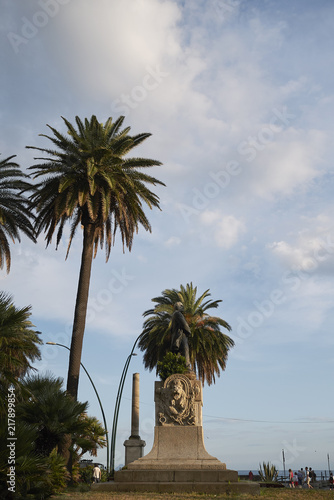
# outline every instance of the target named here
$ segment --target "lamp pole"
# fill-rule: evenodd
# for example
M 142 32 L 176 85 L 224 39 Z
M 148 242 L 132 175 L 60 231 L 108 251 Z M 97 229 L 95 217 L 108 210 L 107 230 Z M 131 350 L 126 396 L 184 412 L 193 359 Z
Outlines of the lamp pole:
M 106 419 L 101 400 L 98 393 L 94 383 L 92 379 L 84 365 L 80 362 L 80 364 L 84 370 L 88 377 L 92 385 L 98 400 L 100 407 L 102 413 L 105 430 L 106 441 L 107 447 L 107 471 L 109 474 L 109 442 L 107 426 Z M 46 344 L 60 346 L 70 351 L 70 348 L 62 344 L 57 343 L 53 342 L 46 342 Z
M 112 477 L 114 476 L 115 460 L 116 434 L 117 432 L 118 419 L 121 400 L 125 381 L 129 366 L 132 356 L 138 355 L 134 353 L 134 350 L 138 341 L 143 334 L 142 332 L 135 341 L 131 351 L 129 355 L 126 360 L 121 376 L 118 388 L 117 396 L 116 397 L 112 428 L 111 445 L 110 471 Z

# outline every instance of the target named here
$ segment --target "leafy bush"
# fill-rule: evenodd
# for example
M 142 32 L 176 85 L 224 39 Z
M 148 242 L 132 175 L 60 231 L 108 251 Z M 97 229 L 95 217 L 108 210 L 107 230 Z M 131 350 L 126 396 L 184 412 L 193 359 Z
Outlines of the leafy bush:
M 70 474 L 67 470 L 65 460 L 62 456 L 58 455 L 55 448 L 46 459 L 49 471 L 50 494 L 58 493 L 65 489 L 70 478 Z
M 108 470 L 103 469 L 105 470 L 101 470 L 101 482 L 106 482 L 108 481 L 108 477 L 109 475 L 107 471 Z
M 65 459 L 57 454 L 57 450 L 55 448 L 48 457 L 41 457 L 46 467 L 45 474 L 40 476 L 37 480 L 30 484 L 29 494 L 33 494 L 36 499 L 45 499 L 56 493 L 61 493 L 66 488 L 68 480 L 70 479 L 70 475 L 66 468 Z
M 88 467 L 80 468 L 79 472 L 80 478 L 80 480 L 84 483 L 91 484 L 93 480 L 93 466 L 86 466 Z
M 77 458 L 83 451 L 95 453 L 97 448 L 104 446 L 104 429 L 97 419 L 82 414 L 82 410 L 86 408 L 86 403 L 80 403 L 69 398 L 62 389 L 62 380 L 54 377 L 35 377 L 26 378 L 22 383 L 22 388 L 27 390 L 21 392 L 16 404 L 15 450 L 15 466 L 8 463 L 10 449 L 6 446 L 0 447 L 0 499 L 24 499 L 28 498 L 45 499 L 54 494 L 62 491 L 66 486 L 69 479 L 75 484 L 79 479 L 79 467 Z M 64 459 L 60 454 L 59 448 L 62 444 L 64 435 L 68 433 L 72 436 L 72 445 L 70 449 L 73 459 L 71 479 L 66 469 Z M 7 418 L 0 418 L 0 443 L 7 443 L 8 433 Z M 13 486 L 7 482 L 9 470 L 13 479 L 9 479 L 15 486 L 15 493 L 8 488 Z
M 266 482 L 276 482 L 278 477 L 278 472 L 275 466 L 270 464 L 270 462 L 267 463 L 263 462 L 263 470 L 261 464 L 259 464 L 260 469 L 258 471 L 261 481 Z
M 185 357 L 171 352 L 168 352 L 164 357 L 162 361 L 157 363 L 157 372 L 162 381 L 166 380 L 170 376 L 175 373 L 182 374 L 187 372 L 187 368 L 186 361 Z

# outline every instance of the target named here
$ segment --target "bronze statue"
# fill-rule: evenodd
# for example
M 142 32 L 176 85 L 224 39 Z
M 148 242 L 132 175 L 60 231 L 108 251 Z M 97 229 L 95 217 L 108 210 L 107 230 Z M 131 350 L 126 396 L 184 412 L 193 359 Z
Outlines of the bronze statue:
M 183 310 L 183 306 L 182 302 L 178 302 L 174 304 L 174 312 L 172 316 L 172 320 L 171 329 L 172 333 L 171 346 L 171 351 L 175 353 L 179 353 L 186 358 L 186 364 L 189 370 L 191 370 L 190 358 L 189 353 L 189 349 L 188 338 L 191 332 L 188 324 L 182 312 Z

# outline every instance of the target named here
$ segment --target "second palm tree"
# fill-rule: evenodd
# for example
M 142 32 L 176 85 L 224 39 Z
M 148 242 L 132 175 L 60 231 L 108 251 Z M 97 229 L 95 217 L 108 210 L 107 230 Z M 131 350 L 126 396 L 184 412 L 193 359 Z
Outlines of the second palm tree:
M 150 370 L 157 368 L 158 362 L 162 362 L 167 352 L 171 351 L 171 335 L 172 317 L 175 303 L 182 302 L 185 318 L 190 328 L 188 340 L 189 346 L 191 367 L 203 384 L 206 380 L 209 386 L 215 379 L 215 375 L 220 376 L 220 369 L 225 370 L 229 349 L 234 346 L 234 341 L 227 335 L 219 330 L 222 327 L 230 331 L 231 327 L 226 321 L 221 318 L 209 315 L 208 310 L 217 308 L 221 300 L 213 301 L 207 298 L 210 296 L 209 289 L 197 298 L 197 288 L 190 283 L 185 287 L 181 285 L 180 290 L 172 289 L 163 290 L 162 296 L 151 299 L 155 303 L 155 307 L 144 312 L 145 321 L 138 346 L 144 353 L 144 365 Z

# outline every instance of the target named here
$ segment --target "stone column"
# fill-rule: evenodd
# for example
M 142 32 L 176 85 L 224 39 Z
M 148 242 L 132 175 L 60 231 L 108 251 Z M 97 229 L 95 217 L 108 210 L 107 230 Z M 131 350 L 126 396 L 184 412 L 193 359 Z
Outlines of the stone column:
M 125 451 L 125 466 L 143 456 L 143 449 L 146 445 L 145 441 L 141 440 L 139 434 L 139 373 L 133 374 L 132 399 L 132 404 L 131 427 L 131 434 L 128 440 L 124 441 Z
M 139 438 L 139 373 L 134 373 L 133 375 L 132 398 L 132 409 L 131 430 L 131 434 L 130 438 Z

